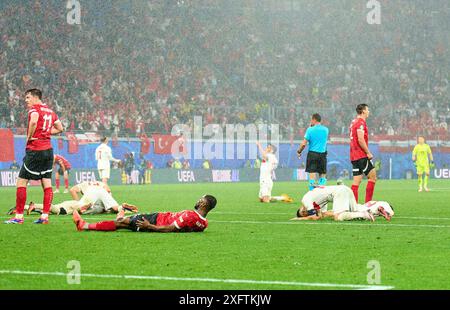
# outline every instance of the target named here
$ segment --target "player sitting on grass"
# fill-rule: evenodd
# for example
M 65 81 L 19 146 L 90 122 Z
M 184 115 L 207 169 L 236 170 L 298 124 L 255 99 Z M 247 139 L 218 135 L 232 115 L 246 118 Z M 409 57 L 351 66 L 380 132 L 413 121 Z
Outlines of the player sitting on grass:
M 163 232 L 202 232 L 207 228 L 208 224 L 206 217 L 208 213 L 216 206 L 216 198 L 210 195 L 205 195 L 198 200 L 194 207 L 195 210 L 186 210 L 179 212 L 159 212 L 144 214 L 138 214 L 134 216 L 124 217 L 124 211 L 120 211 L 115 221 L 106 221 L 90 224 L 83 220 L 76 210 L 73 214 L 73 219 L 78 231 L 88 230 L 107 231 L 114 231 L 118 229 L 128 229 L 134 231 Z
M 375 220 L 373 213 L 367 206 L 363 207 L 357 204 L 351 189 L 343 185 L 339 185 L 335 186 L 320 186 L 311 191 L 307 192 L 302 199 L 302 207 L 297 212 L 297 217 L 291 220 L 318 220 L 324 217 L 333 217 L 335 221 L 340 221 L 358 219 Z M 390 217 L 382 205 L 376 205 L 378 214 L 380 214 L 390 221 Z M 333 202 L 333 211 L 327 211 L 327 205 L 329 202 Z

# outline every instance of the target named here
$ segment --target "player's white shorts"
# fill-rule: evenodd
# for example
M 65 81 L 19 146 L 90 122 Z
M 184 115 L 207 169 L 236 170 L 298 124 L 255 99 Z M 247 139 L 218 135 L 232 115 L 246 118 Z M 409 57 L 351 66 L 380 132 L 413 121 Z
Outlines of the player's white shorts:
M 109 179 L 110 177 L 110 168 L 106 169 L 100 169 L 98 170 L 100 178 L 101 179 L 105 178 Z
M 99 188 L 89 188 L 80 200 L 79 203 L 80 206 L 84 206 L 90 204 L 94 204 L 98 201 L 101 201 L 106 211 L 109 211 L 112 207 L 117 206 L 118 206 L 118 204 L 112 196 L 112 195 L 108 193 L 105 189 L 101 188 L 97 187 Z
M 357 204 L 353 193 L 351 189 L 345 186 L 343 186 L 338 189 L 335 192 L 333 199 L 333 213 L 336 214 L 343 212 L 352 212 L 357 211 Z
M 65 201 L 56 205 L 52 206 L 52 211 L 54 206 L 57 210 L 59 212 L 55 213 L 58 214 L 60 213 L 60 209 L 63 208 L 66 212 L 66 214 L 71 215 L 75 209 L 76 210 L 78 211 L 79 209 L 78 201 L 74 200 L 68 200 L 70 201 Z
M 270 177 L 269 179 L 260 179 L 260 185 L 259 198 L 262 198 L 266 196 L 271 197 L 271 194 L 273 186 L 273 181 Z

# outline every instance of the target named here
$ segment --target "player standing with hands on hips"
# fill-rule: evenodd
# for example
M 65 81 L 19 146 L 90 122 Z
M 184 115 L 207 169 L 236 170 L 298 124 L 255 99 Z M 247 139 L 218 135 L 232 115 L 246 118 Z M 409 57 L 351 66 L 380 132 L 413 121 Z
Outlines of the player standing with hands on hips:
M 97 161 L 97 166 L 100 178 L 101 178 L 103 183 L 107 184 L 108 180 L 110 177 L 110 161 L 120 162 L 120 160 L 116 159 L 112 156 L 112 152 L 111 148 L 107 145 L 108 143 L 108 138 L 106 137 L 102 137 L 101 139 L 101 143 L 96 149 L 95 153 L 95 157 Z
M 51 180 L 54 157 L 51 142 L 51 136 L 63 132 L 63 127 L 55 112 L 42 102 L 42 92 L 38 89 L 30 89 L 25 92 L 25 101 L 28 109 L 28 121 L 26 147 L 26 152 L 17 182 L 16 197 L 16 213 L 15 217 L 5 222 L 7 224 L 24 224 L 23 214 L 27 195 L 27 185 L 30 180 L 40 180 L 44 191 L 43 204 L 43 211 L 41 217 L 33 223 L 38 224 L 48 224 L 48 215 L 52 204 L 53 194 Z
M 355 197 L 357 203 L 358 201 L 358 190 L 364 174 L 368 177 L 368 183 L 366 189 L 366 193 L 365 202 L 371 201 L 372 199 L 376 181 L 376 170 L 375 170 L 372 162 L 373 156 L 368 147 L 368 130 L 366 120 L 369 116 L 369 108 L 367 104 L 360 104 L 356 107 L 357 117 L 351 122 L 350 129 L 350 158 L 353 168 L 353 183 L 351 188 Z

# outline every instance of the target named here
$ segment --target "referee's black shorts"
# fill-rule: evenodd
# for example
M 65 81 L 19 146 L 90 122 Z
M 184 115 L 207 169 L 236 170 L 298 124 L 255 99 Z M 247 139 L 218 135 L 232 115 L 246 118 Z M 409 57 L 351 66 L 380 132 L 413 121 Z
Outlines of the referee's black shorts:
M 309 151 L 307 155 L 306 163 L 306 167 L 305 171 L 309 173 L 313 173 L 326 174 L 327 160 L 327 152 L 321 153 L 310 151 Z
M 374 167 L 371 160 L 368 159 L 368 157 L 366 157 L 353 161 L 352 160 L 353 172 L 353 176 L 358 176 L 364 174 L 367 176 Z
M 53 149 L 46 150 L 37 151 L 31 150 L 26 150 L 26 154 L 23 159 L 23 163 L 21 169 L 19 173 L 19 177 L 23 179 L 32 180 L 40 180 L 44 178 L 51 179 L 52 175 L 53 161 Z
M 143 218 L 147 219 L 150 223 L 151 224 L 156 225 L 156 224 L 158 213 L 151 213 L 149 214 L 138 214 L 131 216 L 130 220 L 129 229 L 131 229 L 133 231 L 139 231 L 139 227 L 137 225 L 137 221 L 142 219 Z

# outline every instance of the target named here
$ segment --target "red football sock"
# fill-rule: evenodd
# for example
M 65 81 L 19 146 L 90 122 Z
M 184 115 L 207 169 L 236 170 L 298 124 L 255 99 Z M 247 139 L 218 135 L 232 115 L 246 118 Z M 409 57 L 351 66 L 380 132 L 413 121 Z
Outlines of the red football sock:
M 65 188 L 68 189 L 69 185 L 69 180 L 68 179 L 64 179 Z
M 27 193 L 27 191 L 26 187 L 18 187 L 16 190 L 16 214 L 23 214 L 26 201 Z
M 57 189 L 59 189 L 60 185 L 60 181 L 59 178 L 55 180 L 56 188 Z
M 115 222 L 113 221 L 102 221 L 104 222 L 100 222 L 93 224 L 89 224 L 88 228 L 89 230 L 106 231 L 115 231 L 116 229 Z
M 43 208 L 42 214 L 48 214 L 50 210 L 53 197 L 53 194 L 52 187 L 49 187 L 44 189 Z
M 356 202 L 358 203 L 358 195 L 359 185 L 352 185 L 351 188 L 353 192 Z
M 366 195 L 365 202 L 371 201 L 373 196 L 375 186 L 375 182 L 369 180 L 366 189 Z

